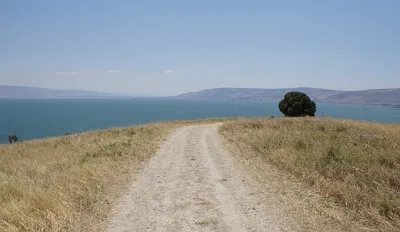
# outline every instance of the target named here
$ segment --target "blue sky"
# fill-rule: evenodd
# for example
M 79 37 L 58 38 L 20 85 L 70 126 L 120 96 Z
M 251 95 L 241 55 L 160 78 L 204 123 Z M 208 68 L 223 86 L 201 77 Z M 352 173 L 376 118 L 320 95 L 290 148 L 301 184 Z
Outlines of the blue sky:
M 305 86 L 349 90 L 400 87 L 400 0 L 301 0 L 250 1 L 238 0 L 210 0 L 196 1 L 180 0 L 138 1 L 118 0 L 110 1 L 93 0 L 45 1 L 1 0 L 0 5 L 0 85 L 19 85 L 63 89 L 77 89 L 159 95 L 168 95 L 214 87 L 245 87 L 272 88 Z

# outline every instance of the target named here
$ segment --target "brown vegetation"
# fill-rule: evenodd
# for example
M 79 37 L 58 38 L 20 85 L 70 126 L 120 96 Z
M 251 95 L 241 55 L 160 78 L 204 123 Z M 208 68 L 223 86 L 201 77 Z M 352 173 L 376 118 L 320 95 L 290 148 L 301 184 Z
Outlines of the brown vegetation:
M 360 122 L 356 121 L 313 118 L 284 118 L 278 119 L 266 118 L 264 119 L 244 119 L 234 122 L 225 123 L 220 129 L 220 133 L 225 137 L 228 142 L 240 150 L 242 154 L 255 154 L 263 158 L 265 165 L 271 164 L 301 180 L 328 199 L 333 199 L 338 205 L 343 207 L 364 231 L 399 231 L 400 225 L 400 125 L 392 125 Z
M 120 194 L 126 184 L 134 178 L 133 174 L 155 154 L 160 143 L 167 138 L 169 132 L 179 126 L 202 122 L 176 121 L 178 122 L 159 123 L 78 134 L 24 142 L 0 146 L 0 231 L 99 231 L 100 222 L 105 218 L 113 202 Z M 206 122 L 216 122 L 221 120 L 207 120 Z

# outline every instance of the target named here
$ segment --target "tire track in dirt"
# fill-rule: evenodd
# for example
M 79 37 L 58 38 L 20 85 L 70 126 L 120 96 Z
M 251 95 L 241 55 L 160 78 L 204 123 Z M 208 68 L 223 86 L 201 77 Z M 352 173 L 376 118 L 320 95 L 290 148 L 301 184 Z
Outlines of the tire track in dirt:
M 219 124 L 207 124 L 209 125 L 191 126 L 178 129 L 161 148 L 157 155 L 153 157 L 147 167 L 142 170 L 127 192 L 117 205 L 112 212 L 108 227 L 108 232 L 125 231 L 275 231 L 289 231 L 283 211 L 271 201 L 262 196 L 262 191 L 235 164 L 234 159 L 224 148 L 220 140 L 217 130 Z

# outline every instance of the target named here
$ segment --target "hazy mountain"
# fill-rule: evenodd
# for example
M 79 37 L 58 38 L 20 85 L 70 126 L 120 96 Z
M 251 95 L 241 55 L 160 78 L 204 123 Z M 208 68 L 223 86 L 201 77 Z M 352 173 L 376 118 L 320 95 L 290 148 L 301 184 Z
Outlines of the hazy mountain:
M 201 90 L 201 91 L 187 93 L 176 96 L 176 98 L 189 99 L 206 99 L 241 100 L 258 100 L 273 101 L 277 101 L 283 98 L 284 94 L 290 91 L 298 91 L 306 93 L 315 101 L 323 101 L 329 97 L 340 93 L 344 93 L 344 91 L 303 87 L 299 88 L 294 88 L 272 89 L 241 88 L 221 88 Z
M 298 91 L 303 92 L 310 96 L 312 100 L 317 102 L 340 103 L 380 104 L 396 105 L 400 105 L 400 89 L 377 89 L 357 91 L 344 91 L 303 87 L 298 88 L 267 89 L 255 88 L 225 88 L 207 89 L 195 92 L 187 93 L 172 97 L 180 99 L 199 99 L 222 100 L 248 100 L 271 101 L 278 101 L 282 99 L 285 93 L 292 91 Z M 105 93 L 92 91 L 70 90 L 54 90 L 42 88 L 14 86 L 0 86 L 0 98 L 85 98 L 108 97 L 139 97 L 138 95 L 128 94 L 121 94 Z
M 49 89 L 32 87 L 10 86 L 0 86 L 0 98 L 81 98 L 88 97 L 86 98 L 97 97 L 115 97 L 119 95 L 107 93 L 103 93 L 91 91 L 69 90 L 53 90 Z
M 349 103 L 372 104 L 383 104 L 396 105 L 400 105 L 400 89 L 373 89 L 371 90 L 355 91 L 342 93 L 331 96 L 326 99 L 327 102 L 338 103 Z
M 187 93 L 176 96 L 173 98 L 188 99 L 198 99 L 231 100 L 251 100 L 274 101 L 278 101 L 282 99 L 285 93 L 292 91 L 298 91 L 306 93 L 313 100 L 317 102 L 342 103 L 378 104 L 400 105 L 400 89 L 386 89 L 374 90 L 352 91 L 342 91 L 336 90 L 302 87 L 300 88 L 270 89 L 242 88 L 221 88 L 201 90 L 201 91 Z

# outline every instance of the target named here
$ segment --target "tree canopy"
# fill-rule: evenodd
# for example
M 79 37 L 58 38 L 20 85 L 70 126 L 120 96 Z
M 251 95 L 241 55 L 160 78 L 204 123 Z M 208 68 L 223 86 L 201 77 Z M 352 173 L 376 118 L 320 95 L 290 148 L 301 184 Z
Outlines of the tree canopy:
M 284 99 L 282 99 L 279 103 L 279 108 L 280 110 L 285 116 L 290 117 L 313 116 L 315 116 L 316 109 L 316 105 L 315 102 L 310 99 L 305 93 L 294 91 L 285 94 Z

